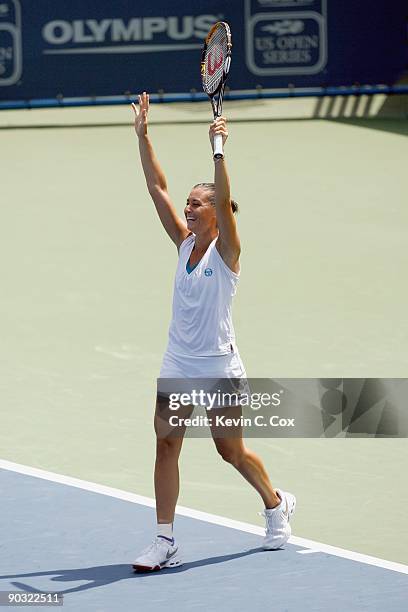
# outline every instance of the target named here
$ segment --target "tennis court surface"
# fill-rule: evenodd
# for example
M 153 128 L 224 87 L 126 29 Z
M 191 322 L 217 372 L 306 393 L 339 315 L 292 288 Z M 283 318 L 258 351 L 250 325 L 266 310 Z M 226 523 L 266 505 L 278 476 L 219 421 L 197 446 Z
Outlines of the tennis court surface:
M 363 557 L 345 558 L 347 551 L 336 551 L 332 554 L 300 544 L 296 538 L 283 550 L 264 552 L 261 548 L 261 529 L 230 521 L 231 526 L 221 525 L 222 518 L 208 515 L 202 521 L 184 508 L 176 519 L 179 543 L 184 553 L 184 564 L 180 568 L 147 574 L 134 574 L 130 565 L 135 552 L 149 542 L 148 530 L 154 525 L 154 509 L 141 499 L 119 499 L 120 491 L 100 487 L 100 492 L 89 490 L 91 483 L 56 477 L 60 482 L 44 479 L 54 477 L 49 473 L 23 474 L 20 466 L 3 464 L 0 473 L 3 521 L 2 550 L 0 565 L 0 590 L 23 591 L 28 593 L 49 592 L 63 594 L 64 610 L 108 612 L 135 609 L 154 611 L 163 609 L 198 610 L 210 609 L 231 611 L 271 609 L 290 612 L 299 610 L 400 611 L 405 610 L 408 593 L 408 567 Z
M 405 473 L 407 451 L 406 440 L 324 439 L 297 440 L 251 439 L 247 444 L 263 458 L 274 484 L 297 494 L 298 504 L 290 546 L 278 552 L 263 552 L 259 500 L 240 476 L 215 453 L 212 440 L 185 440 L 181 460 L 182 486 L 175 532 L 186 561 L 181 568 L 147 575 L 134 575 L 130 563 L 151 540 L 155 526 L 152 479 L 154 458 L 153 405 L 155 386 L 166 338 L 176 253 L 159 227 L 139 168 L 130 108 L 5 111 L 1 117 L 4 207 L 0 248 L 4 271 L 0 317 L 2 352 L 0 455 L 0 591 L 64 593 L 64 609 L 85 612 L 172 609 L 311 611 L 406 610 L 408 597 L 406 511 L 408 496 Z M 234 314 L 241 355 L 250 376 L 269 377 L 405 377 L 408 363 L 406 350 L 408 294 L 402 278 L 407 265 L 405 184 L 407 147 L 406 120 L 368 117 L 387 103 L 379 98 L 367 109 L 361 98 L 361 113 L 352 117 L 323 102 L 231 102 L 225 110 L 231 125 L 227 156 L 234 195 L 242 207 L 238 220 L 243 245 L 242 274 Z M 151 133 L 180 213 L 190 185 L 211 178 L 212 167 L 208 159 L 208 106 L 198 105 L 153 105 Z M 180 170 L 188 151 L 188 164 Z

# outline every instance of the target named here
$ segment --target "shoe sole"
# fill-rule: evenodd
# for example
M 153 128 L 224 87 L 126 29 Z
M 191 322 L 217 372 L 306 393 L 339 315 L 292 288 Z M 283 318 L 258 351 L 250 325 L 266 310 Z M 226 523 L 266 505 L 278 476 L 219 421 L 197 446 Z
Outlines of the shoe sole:
M 292 496 L 292 500 L 291 498 L 292 504 L 289 510 L 289 518 L 293 515 L 296 509 L 296 505 L 297 501 L 295 496 L 293 494 Z
M 132 567 L 135 572 L 153 572 L 158 571 L 162 569 L 171 569 L 179 567 L 183 564 L 180 557 L 174 557 L 160 565 L 157 565 L 153 567 L 136 564 L 132 564 Z

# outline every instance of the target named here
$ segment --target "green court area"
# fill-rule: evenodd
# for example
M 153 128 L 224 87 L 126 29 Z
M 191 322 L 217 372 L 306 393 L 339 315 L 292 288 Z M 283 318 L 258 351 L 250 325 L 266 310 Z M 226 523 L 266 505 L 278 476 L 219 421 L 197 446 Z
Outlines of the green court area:
M 145 187 L 129 107 L 107 109 L 19 111 L 0 114 L 0 128 L 2 298 L 0 302 L 1 390 L 0 458 L 112 486 L 153 497 L 154 436 L 152 426 L 155 385 L 167 337 L 177 253 L 159 224 Z M 408 310 L 406 229 L 408 220 L 406 191 L 408 150 L 407 121 L 386 118 L 350 117 L 305 120 L 314 114 L 288 111 L 279 117 L 272 102 L 225 103 L 225 115 L 231 118 L 226 157 L 231 176 L 233 197 L 240 203 L 239 226 L 242 243 L 242 275 L 233 310 L 239 349 L 250 377 L 406 377 L 408 369 Z M 404 470 L 408 457 L 406 439 L 319 439 L 295 440 L 251 439 L 247 443 L 265 459 L 273 484 L 295 492 L 299 501 L 293 529 L 296 535 L 407 564 L 408 560 L 405 520 L 408 494 Z M 151 136 L 180 214 L 191 185 L 212 179 L 212 164 L 207 133 L 209 105 L 152 106 Z M 181 505 L 261 525 L 259 499 L 238 474 L 218 457 L 211 439 L 186 439 L 182 455 Z

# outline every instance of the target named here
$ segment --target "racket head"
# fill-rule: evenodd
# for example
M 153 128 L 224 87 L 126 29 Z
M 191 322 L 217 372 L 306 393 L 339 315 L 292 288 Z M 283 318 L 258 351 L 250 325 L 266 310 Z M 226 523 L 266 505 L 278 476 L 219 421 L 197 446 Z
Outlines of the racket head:
M 232 46 L 231 33 L 229 26 L 226 22 L 217 22 L 211 28 L 205 40 L 202 52 L 201 61 L 201 74 L 203 89 L 211 98 L 221 90 L 225 83 L 229 71 L 231 59 L 231 50 Z

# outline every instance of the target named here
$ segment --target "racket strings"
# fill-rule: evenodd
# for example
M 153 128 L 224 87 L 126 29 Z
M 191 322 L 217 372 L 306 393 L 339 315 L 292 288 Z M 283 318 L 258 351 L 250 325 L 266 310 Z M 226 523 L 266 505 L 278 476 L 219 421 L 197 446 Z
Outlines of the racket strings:
M 223 77 L 224 67 L 227 56 L 228 44 L 227 35 L 222 27 L 217 27 L 207 43 L 207 48 L 205 56 L 205 71 L 203 75 L 203 86 L 206 92 L 210 94 L 214 93 L 219 85 Z

